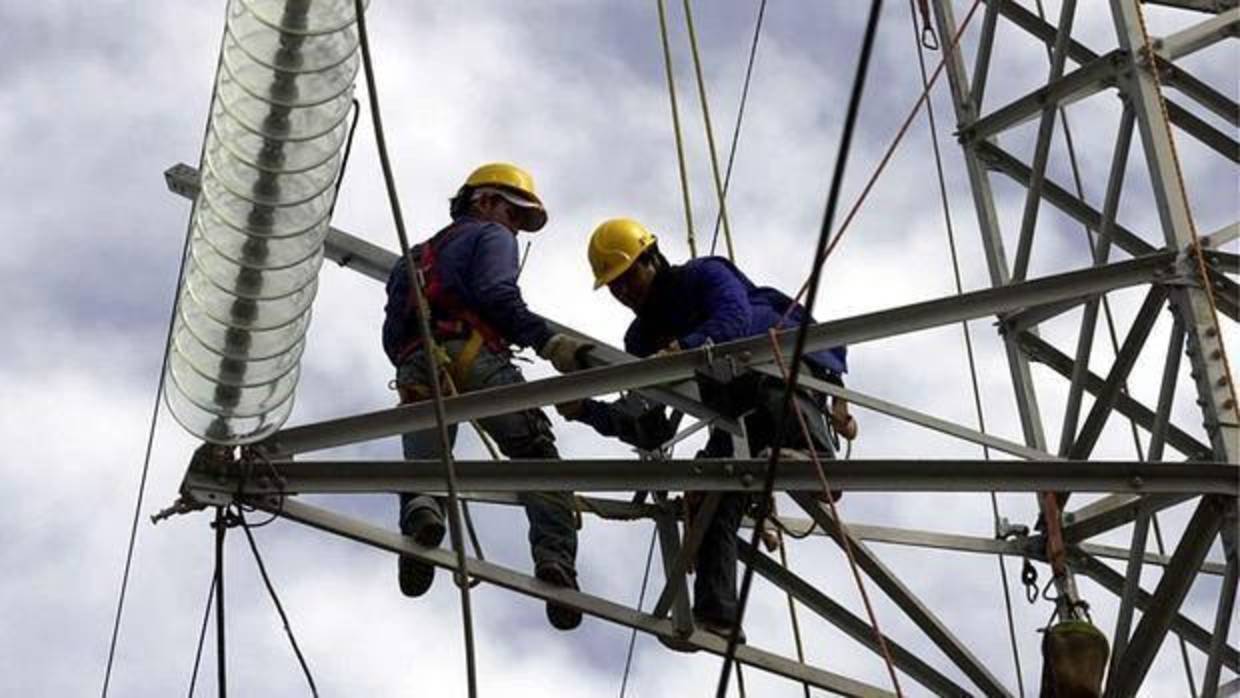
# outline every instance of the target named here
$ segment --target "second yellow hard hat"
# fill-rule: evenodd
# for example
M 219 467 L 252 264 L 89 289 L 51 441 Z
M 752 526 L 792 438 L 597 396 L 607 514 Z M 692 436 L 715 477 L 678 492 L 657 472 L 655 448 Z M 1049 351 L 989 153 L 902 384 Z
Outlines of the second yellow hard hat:
M 616 218 L 605 221 L 596 227 L 590 238 L 588 248 L 588 258 L 595 278 L 594 289 L 598 289 L 619 277 L 648 249 L 656 243 L 656 237 L 640 223 L 630 218 Z

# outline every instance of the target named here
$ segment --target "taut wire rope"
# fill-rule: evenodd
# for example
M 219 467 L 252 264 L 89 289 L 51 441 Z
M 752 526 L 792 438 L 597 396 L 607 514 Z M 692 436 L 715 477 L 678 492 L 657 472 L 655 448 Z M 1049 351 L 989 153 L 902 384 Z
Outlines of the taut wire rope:
M 425 295 L 414 264 L 410 263 L 407 268 L 416 303 L 419 329 L 425 352 L 443 464 L 446 476 L 449 498 L 448 505 L 450 535 L 456 559 L 455 581 L 460 592 L 467 671 L 468 696 L 477 697 L 477 683 L 470 590 L 462 533 L 462 525 L 454 463 L 443 402 L 444 398 L 439 376 L 434 339 L 430 331 Z M 410 248 L 386 145 L 372 63 L 363 0 L 354 0 L 363 67 L 379 156 L 385 185 L 402 257 L 409 260 Z
M 658 528 L 652 526 L 652 530 L 645 563 L 645 569 L 639 593 L 639 597 L 636 610 L 640 613 L 643 605 L 651 569 L 654 547 Z M 619 698 L 624 698 L 626 694 L 627 683 L 631 668 L 635 645 L 637 630 L 633 627 L 629 639 Z
M 193 698 L 205 640 L 206 632 L 211 614 L 216 582 L 216 574 L 213 569 L 201 625 L 187 694 L 187 698 Z
M 723 229 L 729 259 L 734 262 L 735 256 L 726 206 L 724 187 L 720 173 L 707 95 L 691 8 L 691 0 L 683 0 L 683 5 L 698 89 L 707 140 L 712 172 Z
M 811 317 L 823 265 L 818 262 L 827 243 L 838 201 L 871 55 L 877 32 L 877 24 L 883 0 L 872 0 L 834 168 L 808 286 L 810 294 L 806 304 L 806 315 Z M 798 325 L 790 372 L 777 425 L 776 436 L 765 472 L 757 520 L 761 521 L 769 515 L 769 504 L 779 463 L 781 447 L 788 427 L 790 407 L 795 407 L 796 387 L 805 346 L 809 322 Z M 729 636 L 716 690 L 716 698 L 724 698 L 728 682 L 729 671 L 735 655 L 740 630 L 753 579 L 753 566 L 746 564 L 739 596 L 736 621 Z M 755 526 L 749 545 L 756 553 L 760 529 Z M 891 668 L 892 679 L 899 694 L 898 680 Z
M 937 136 L 937 125 L 932 98 L 927 98 L 926 105 L 928 128 L 934 157 L 947 241 L 951 259 L 955 289 L 958 295 L 963 293 L 963 285 L 940 148 Z M 997 555 L 998 571 L 1003 591 L 1009 639 L 1020 697 L 1024 698 L 1025 692 L 1022 674 L 1023 670 L 1016 636 L 1011 595 L 1005 559 L 1003 555 Z M 969 326 L 967 321 L 960 323 L 970 375 L 973 399 L 979 432 L 988 433 L 982 403 L 974 350 Z M 920 35 L 917 27 L 918 7 L 914 5 L 915 0 L 909 0 L 909 6 L 914 45 L 917 56 L 923 89 L 928 89 L 928 77 L 924 55 L 921 49 L 926 46 L 924 29 Z M 997 496 L 992 490 L 989 494 L 995 533 L 999 534 L 1001 517 Z M 924 0 L 920 0 L 923 26 L 929 27 Z M 991 460 L 989 446 L 981 445 L 985 461 Z
M 114 619 L 101 694 L 101 698 L 107 698 L 124 606 L 135 547 L 137 533 L 146 486 L 161 402 L 165 384 L 169 356 L 189 249 L 194 218 L 191 213 L 182 245 L 174 298 L 169 314 L 164 346 L 149 426 L 143 461 L 127 547 L 122 577 Z M 209 116 L 204 126 L 199 159 L 200 171 L 204 160 L 207 138 L 210 129 Z M 225 31 L 221 35 L 216 71 L 222 66 Z M 209 105 L 214 103 L 217 86 L 213 86 L 208 108 L 210 114 Z
M 697 256 L 695 235 L 692 218 L 692 209 L 686 169 L 684 150 L 676 96 L 671 54 L 666 17 L 665 0 L 656 0 L 662 45 L 664 56 L 666 77 L 670 100 L 680 179 L 685 217 L 688 244 L 691 257 Z
M 759 6 L 755 27 L 748 58 L 746 71 L 735 124 L 729 151 L 723 186 L 723 195 L 726 199 L 729 190 L 734 161 L 738 145 L 738 141 L 749 89 L 765 12 L 768 0 L 762 0 Z M 724 209 L 720 207 L 715 221 L 710 250 L 711 255 L 715 255 Z

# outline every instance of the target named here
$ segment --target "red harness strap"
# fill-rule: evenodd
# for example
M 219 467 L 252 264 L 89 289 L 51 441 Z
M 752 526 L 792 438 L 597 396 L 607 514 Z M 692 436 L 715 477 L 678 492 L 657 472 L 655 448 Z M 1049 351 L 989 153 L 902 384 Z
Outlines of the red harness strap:
M 454 223 L 438 233 L 429 240 L 416 246 L 410 253 L 425 284 L 424 293 L 431 312 L 431 330 L 436 339 L 446 340 L 467 338 L 475 331 L 481 335 L 484 345 L 493 352 L 506 352 L 509 344 L 502 334 L 461 301 L 457 295 L 448 290 L 437 264 L 439 248 L 460 233 L 462 226 Z M 422 345 L 421 336 L 413 338 L 399 353 L 398 358 L 402 362 Z M 411 286 L 406 303 L 406 313 L 416 312 L 415 291 Z

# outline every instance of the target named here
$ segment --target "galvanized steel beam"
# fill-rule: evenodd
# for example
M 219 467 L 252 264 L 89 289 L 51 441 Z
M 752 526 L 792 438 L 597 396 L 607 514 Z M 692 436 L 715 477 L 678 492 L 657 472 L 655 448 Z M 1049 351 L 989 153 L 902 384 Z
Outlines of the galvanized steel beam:
M 851 459 L 828 462 L 825 466 L 833 487 L 846 491 L 931 492 L 1031 492 L 1056 487 L 1079 492 L 1110 492 L 1156 494 L 1215 494 L 1234 497 L 1240 494 L 1240 484 L 1231 465 L 1215 463 L 1157 463 L 1137 461 L 1028 461 Z M 625 459 L 518 460 L 460 460 L 456 468 L 460 490 L 474 492 L 571 491 L 614 492 L 681 490 L 712 492 L 761 492 L 766 459 L 704 459 L 656 461 Z M 187 473 L 184 486 L 200 492 L 266 494 L 376 493 L 410 491 L 434 493 L 446 491 L 444 476 L 434 467 L 435 461 L 357 460 L 299 461 L 273 460 L 251 470 L 251 474 L 193 469 Z M 822 490 L 817 467 L 809 460 L 781 463 L 775 485 L 776 490 L 810 492 Z

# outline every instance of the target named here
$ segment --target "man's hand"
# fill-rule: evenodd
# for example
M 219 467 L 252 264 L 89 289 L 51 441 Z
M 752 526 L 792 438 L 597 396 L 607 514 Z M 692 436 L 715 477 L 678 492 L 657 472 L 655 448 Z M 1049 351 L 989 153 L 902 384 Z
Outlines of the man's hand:
M 575 400 L 570 402 L 560 403 L 555 405 L 555 409 L 564 419 L 572 421 L 580 419 L 584 415 L 585 411 L 584 401 L 580 400 Z
M 681 347 L 676 339 L 673 341 L 657 352 L 656 352 L 654 356 L 659 356 L 677 353 L 681 351 Z
M 854 417 L 849 413 L 847 400 L 835 399 L 832 402 L 830 418 L 835 431 L 843 438 L 850 441 L 855 439 L 858 433 L 858 424 Z
M 550 361 L 557 370 L 562 373 L 569 373 L 585 367 L 581 360 L 583 354 L 595 346 L 566 334 L 559 333 L 552 336 L 543 346 L 538 353 L 540 357 Z

